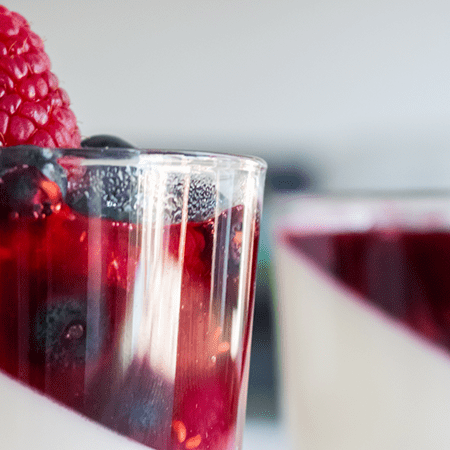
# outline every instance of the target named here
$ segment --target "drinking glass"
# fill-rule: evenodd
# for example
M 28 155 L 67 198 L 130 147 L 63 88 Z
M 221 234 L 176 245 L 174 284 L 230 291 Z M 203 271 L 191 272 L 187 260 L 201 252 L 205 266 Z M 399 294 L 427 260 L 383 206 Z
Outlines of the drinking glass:
M 289 200 L 279 208 L 281 212 L 275 224 L 276 246 L 276 277 L 279 305 L 284 397 L 293 447 L 304 450 L 357 450 L 447 448 L 450 443 L 450 259 L 450 195 L 446 192 L 415 192 L 341 195 L 309 195 Z
M 0 149 L 0 443 L 12 450 L 33 448 L 50 450 L 90 448 L 131 449 L 147 448 L 159 450 L 196 449 L 230 450 L 240 448 L 245 416 L 257 252 L 266 164 L 257 158 L 194 152 L 123 149 L 48 149 L 26 146 Z

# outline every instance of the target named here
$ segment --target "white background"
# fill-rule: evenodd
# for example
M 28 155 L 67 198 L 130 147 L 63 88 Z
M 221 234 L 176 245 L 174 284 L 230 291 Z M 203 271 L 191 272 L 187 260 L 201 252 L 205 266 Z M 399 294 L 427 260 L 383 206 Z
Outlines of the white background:
M 201 0 L 81 0 L 70 2 L 55 0 L 17 0 L 6 2 L 6 6 L 26 16 L 35 31 L 45 38 L 54 71 L 69 94 L 84 136 L 101 133 L 117 134 L 139 146 L 227 151 L 258 154 L 269 159 L 292 160 L 318 167 L 323 174 L 321 185 L 330 188 L 396 188 L 450 187 L 450 3 L 445 0 Z

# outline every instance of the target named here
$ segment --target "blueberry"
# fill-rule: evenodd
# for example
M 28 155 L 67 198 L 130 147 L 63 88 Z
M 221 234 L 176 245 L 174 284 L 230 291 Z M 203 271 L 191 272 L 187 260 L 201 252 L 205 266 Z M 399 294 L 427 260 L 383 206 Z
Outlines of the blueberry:
M 99 311 L 88 311 L 86 299 L 77 299 L 73 297 L 61 298 L 37 307 L 31 339 L 31 348 L 30 359 L 37 364 L 45 364 L 55 370 L 68 367 L 83 366 L 97 358 L 103 346 L 108 329 L 106 314 Z
M 135 148 L 133 146 L 121 138 L 109 135 L 97 135 L 84 139 L 81 143 L 81 147 L 94 148 Z
M 118 221 L 136 221 L 137 186 L 138 180 L 136 167 L 127 166 L 110 166 L 90 165 L 84 167 L 84 171 L 78 177 L 73 173 L 69 180 L 67 194 L 65 199 L 67 204 L 77 211 L 87 215 L 102 217 Z M 132 145 L 120 138 L 109 135 L 96 135 L 82 141 L 81 146 L 85 148 L 134 148 Z
M 5 147 L 0 150 L 0 214 L 16 213 L 22 216 L 33 216 L 37 217 L 51 214 L 56 206 L 60 203 L 67 191 L 67 179 L 64 169 L 56 162 L 61 153 L 57 150 L 32 146 L 18 146 L 14 147 Z
M 153 447 L 157 446 L 159 440 L 163 439 L 164 429 L 169 431 L 173 405 L 173 385 L 154 373 L 146 362 L 134 360 L 127 370 L 121 382 L 117 383 L 116 387 L 108 396 L 108 402 L 99 419 L 101 423 L 137 441 Z

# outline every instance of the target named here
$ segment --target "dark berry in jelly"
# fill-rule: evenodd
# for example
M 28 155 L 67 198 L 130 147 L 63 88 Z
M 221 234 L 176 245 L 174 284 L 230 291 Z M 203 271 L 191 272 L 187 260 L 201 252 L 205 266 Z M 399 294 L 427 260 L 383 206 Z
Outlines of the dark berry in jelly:
M 243 206 L 238 206 L 224 212 L 219 216 L 216 227 L 217 238 L 219 247 L 222 251 L 218 253 L 218 259 L 215 264 L 223 264 L 223 254 L 228 255 L 227 261 L 229 274 L 233 276 L 238 275 L 240 265 L 242 241 L 243 215 Z
M 64 169 L 56 162 L 59 155 L 58 150 L 29 146 L 18 146 L 16 147 L 6 147 L 0 150 L 0 216 L 9 215 L 43 217 L 50 215 L 55 209 L 59 207 L 66 192 L 67 186 L 67 179 Z
M 216 204 L 216 189 L 212 180 L 207 177 L 193 177 L 190 182 L 189 190 L 188 211 L 188 220 L 193 221 L 202 221 L 214 216 Z
M 68 191 L 66 198 L 66 203 L 77 211 L 87 215 L 107 218 L 118 221 L 135 221 L 138 183 L 138 177 L 136 168 L 129 166 L 88 166 L 80 178 L 74 177 L 69 181 Z
M 136 221 L 137 185 L 138 181 L 136 168 L 129 166 L 107 166 L 93 165 L 91 166 L 83 166 L 83 170 L 75 170 L 68 168 L 70 173 L 66 203 L 77 211 L 87 215 L 107 218 L 118 221 Z M 120 138 L 109 135 L 96 135 L 82 141 L 81 146 L 87 148 L 135 148 L 132 145 Z
M 171 201 L 167 206 L 167 213 L 171 222 L 175 223 L 182 220 L 183 205 L 185 201 L 185 192 L 188 192 L 188 199 L 187 210 L 188 220 L 192 222 L 198 222 L 206 220 L 214 216 L 216 205 L 216 189 L 214 180 L 209 176 L 205 174 L 193 174 L 189 180 L 189 185 L 187 186 L 185 177 L 177 174 L 173 174 L 168 177 L 167 187 Z
M 72 364 L 80 364 L 84 363 L 86 352 L 86 305 L 69 300 L 67 301 L 62 301 L 52 305 L 45 305 L 41 307 L 37 314 L 34 333 L 34 351 L 48 364 L 63 365 Z
M 85 385 L 112 344 L 108 342 L 108 333 L 110 329 L 110 320 L 103 299 L 100 303 L 102 310 L 97 312 L 94 306 L 89 308 L 85 297 L 74 295 L 56 298 L 41 302 L 35 307 L 31 305 L 30 314 L 35 313 L 34 317 L 31 321 L 29 342 L 30 382 L 33 386 L 67 405 L 79 410 L 83 409 Z
M 91 386 L 88 398 L 89 402 L 95 405 L 95 408 L 88 411 L 88 415 L 112 429 L 137 441 L 156 448 L 166 448 L 162 444 L 171 438 L 167 433 L 170 428 L 173 398 L 173 384 L 155 373 L 150 367 L 149 363 L 144 360 L 134 359 L 124 374 L 106 365 L 99 370 Z
M 108 327 L 105 312 L 95 311 L 87 311 L 87 303 L 85 299 L 77 300 L 69 297 L 59 299 L 51 304 L 44 304 L 39 307 L 36 314 L 32 347 L 32 355 L 38 359 L 43 358 L 47 365 L 64 366 L 88 363 L 98 355 L 101 349 Z
M 118 137 L 110 135 L 95 135 L 85 139 L 81 142 L 81 146 L 87 148 L 135 148 L 131 144 L 124 140 Z
M 239 270 L 240 261 L 241 257 L 242 237 L 243 217 L 243 207 L 237 207 L 232 211 L 231 222 L 230 250 L 229 255 L 229 259 L 230 263 L 235 270 L 235 272 Z

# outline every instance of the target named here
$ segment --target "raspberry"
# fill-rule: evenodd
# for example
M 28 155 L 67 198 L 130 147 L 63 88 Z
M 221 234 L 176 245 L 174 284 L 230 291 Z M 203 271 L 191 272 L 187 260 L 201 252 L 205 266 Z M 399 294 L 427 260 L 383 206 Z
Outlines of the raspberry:
M 172 425 L 172 445 L 171 450 L 224 450 L 232 448 L 233 433 L 237 411 L 237 403 L 239 388 L 238 380 L 234 372 L 234 368 L 230 366 L 224 368 L 223 373 L 206 374 L 197 380 L 187 378 L 179 379 L 175 387 L 175 400 Z
M 70 103 L 67 93 L 62 89 L 58 87 L 58 79 L 50 70 L 50 60 L 45 52 L 42 40 L 30 28 L 26 20 L 20 15 L 0 5 L 0 146 L 12 146 L 26 144 L 35 145 L 41 147 L 69 147 L 78 148 L 80 144 L 80 135 L 75 116 L 69 107 Z

